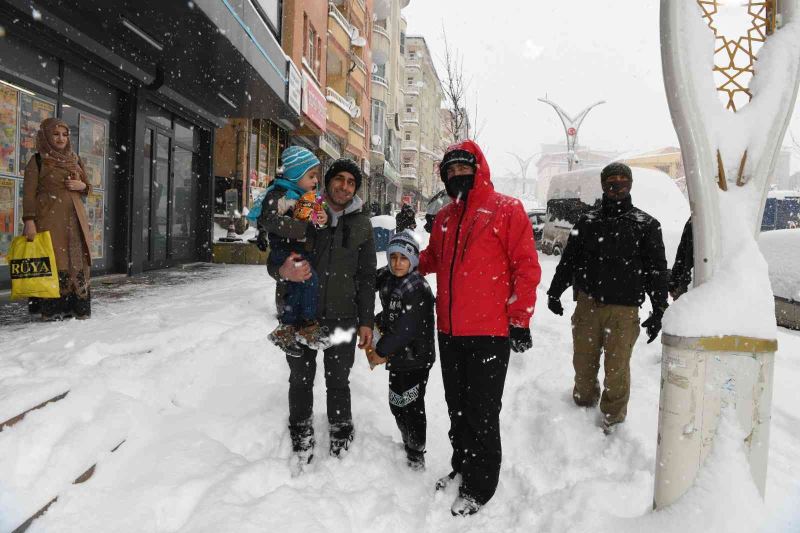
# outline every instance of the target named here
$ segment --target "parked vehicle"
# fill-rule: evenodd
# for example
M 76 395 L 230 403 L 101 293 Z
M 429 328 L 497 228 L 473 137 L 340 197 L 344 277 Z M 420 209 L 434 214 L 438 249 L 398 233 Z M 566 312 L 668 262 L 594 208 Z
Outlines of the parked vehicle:
M 767 198 L 761 224 L 761 232 L 776 230 L 800 228 L 800 192 L 796 191 L 770 191 Z
M 528 217 L 532 225 L 537 248 L 540 248 L 540 242 L 542 238 L 543 231 L 545 223 L 546 209 L 534 209 L 527 212 Z
M 601 168 L 590 168 L 565 173 L 554 176 L 551 180 L 547 197 L 545 223 L 542 231 L 541 248 L 544 253 L 558 256 L 563 252 L 572 227 L 583 213 L 599 205 L 602 197 L 602 191 L 599 179 Z

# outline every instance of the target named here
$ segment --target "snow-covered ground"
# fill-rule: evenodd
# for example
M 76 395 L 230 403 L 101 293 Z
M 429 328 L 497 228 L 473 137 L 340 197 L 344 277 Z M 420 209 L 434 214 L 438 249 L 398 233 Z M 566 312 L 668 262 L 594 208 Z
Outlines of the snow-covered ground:
M 449 471 L 448 421 L 437 362 L 428 389 L 428 469 L 423 473 L 409 472 L 387 400 L 387 372 L 370 369 L 360 350 L 351 377 L 356 440 L 344 460 L 329 458 L 321 364 L 315 387 L 318 452 L 309 472 L 298 478 L 290 477 L 286 398 L 288 371 L 283 355 L 265 339 L 275 325 L 272 283 L 261 266 L 213 267 L 214 275 L 183 284 L 148 289 L 132 298 L 98 301 L 91 320 L 5 327 L 0 330 L 0 421 L 68 389 L 68 397 L 29 414 L 22 422 L 0 433 L 0 531 L 8 532 L 57 494 L 61 497 L 28 531 L 45 532 L 282 532 L 511 531 L 574 532 L 799 531 L 800 527 L 800 423 L 797 388 L 800 378 L 800 334 L 780 330 L 766 504 L 761 506 L 748 482 L 737 438 L 724 438 L 689 498 L 662 512 L 651 512 L 660 372 L 660 345 L 637 343 L 632 363 L 632 389 L 628 421 L 617 434 L 605 438 L 596 424 L 596 413 L 573 406 L 570 319 L 551 315 L 543 304 L 556 259 L 542 255 L 544 273 L 533 328 L 534 348 L 522 355 L 513 355 L 506 385 L 502 421 L 504 456 L 498 493 L 479 515 L 466 519 L 453 519 L 448 511 L 456 489 L 434 495 L 433 481 Z M 99 460 L 94 476 L 84 484 L 71 485 L 72 479 Z M 568 314 L 575 305 L 564 295 Z

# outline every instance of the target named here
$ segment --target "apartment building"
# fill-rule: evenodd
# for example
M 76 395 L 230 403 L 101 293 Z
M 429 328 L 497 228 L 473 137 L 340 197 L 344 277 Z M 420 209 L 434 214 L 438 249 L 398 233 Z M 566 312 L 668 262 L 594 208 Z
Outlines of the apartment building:
M 410 0 L 374 0 L 374 19 L 371 48 L 373 64 L 371 79 L 371 97 L 370 178 L 372 185 L 369 198 L 373 212 L 388 213 L 400 206 L 403 191 L 400 173 L 400 151 L 403 128 L 402 113 L 404 102 L 404 64 L 406 20 L 401 16 L 401 10 L 407 6 Z
M 432 196 L 442 188 L 438 173 L 438 164 L 442 156 L 442 123 L 440 119 L 440 111 L 444 94 L 431 54 L 423 36 L 407 36 L 405 45 L 404 106 L 402 115 L 403 131 L 401 162 L 400 171 L 403 189 L 402 201 L 420 210 Z

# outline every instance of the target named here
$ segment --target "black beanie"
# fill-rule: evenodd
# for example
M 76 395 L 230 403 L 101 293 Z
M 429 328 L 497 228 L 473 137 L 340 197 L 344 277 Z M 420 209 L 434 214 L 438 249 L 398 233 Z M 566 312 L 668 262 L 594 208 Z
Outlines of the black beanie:
M 361 186 L 362 180 L 362 173 L 356 162 L 347 158 L 341 158 L 336 160 L 335 160 L 325 174 L 324 179 L 324 183 L 326 188 L 328 187 L 329 183 L 334 176 L 340 172 L 344 171 L 352 174 L 355 179 L 357 191 Z
M 449 165 L 456 163 L 461 163 L 469 165 L 476 169 L 477 161 L 476 156 L 467 150 L 459 149 L 455 149 L 445 153 L 439 167 L 440 175 L 442 181 L 446 181 L 447 177 L 446 170 Z
M 616 175 L 627 177 L 628 179 L 632 181 L 632 172 L 631 168 L 627 165 L 623 163 L 619 162 L 614 162 L 602 168 L 601 175 L 601 181 L 605 181 L 608 177 Z

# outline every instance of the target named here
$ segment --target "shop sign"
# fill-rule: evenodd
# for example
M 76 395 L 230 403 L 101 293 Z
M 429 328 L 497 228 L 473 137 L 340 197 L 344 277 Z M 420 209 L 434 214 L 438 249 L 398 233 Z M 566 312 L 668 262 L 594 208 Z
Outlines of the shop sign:
M 319 141 L 319 145 L 321 150 L 334 159 L 338 159 L 341 155 L 339 150 L 323 136 L 320 136 Z
M 302 105 L 302 78 L 300 72 L 290 59 L 288 62 L 288 90 L 287 101 L 290 106 L 298 115 L 301 113 Z
M 313 79 L 305 72 L 303 72 L 302 79 L 302 112 L 310 119 L 312 123 L 324 130 L 326 126 L 327 110 L 327 102 L 323 94 L 317 87 Z

